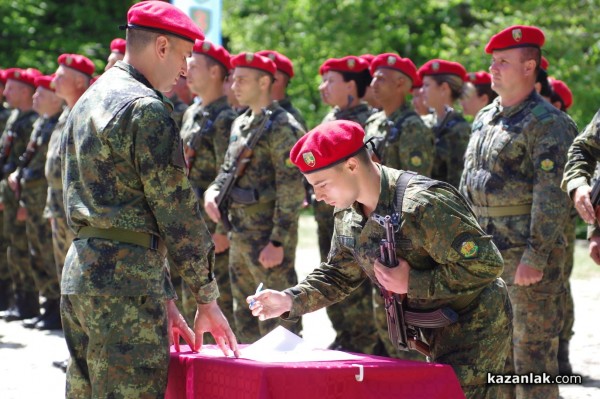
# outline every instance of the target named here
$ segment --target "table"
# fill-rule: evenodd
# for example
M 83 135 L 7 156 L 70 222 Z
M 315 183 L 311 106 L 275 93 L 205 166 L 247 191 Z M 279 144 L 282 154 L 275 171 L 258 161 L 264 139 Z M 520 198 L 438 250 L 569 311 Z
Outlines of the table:
M 181 352 L 177 353 L 171 347 L 171 352 L 166 399 L 200 398 L 207 399 L 359 399 L 411 398 L 442 399 L 465 398 L 451 366 L 407 361 L 367 355 L 360 355 L 362 360 L 294 363 L 263 363 L 250 360 L 229 358 L 201 353 L 192 353 L 187 346 L 181 346 Z M 363 366 L 363 381 L 357 381 L 356 375 L 360 372 L 358 364 Z M 205 346 L 214 349 L 213 345 Z

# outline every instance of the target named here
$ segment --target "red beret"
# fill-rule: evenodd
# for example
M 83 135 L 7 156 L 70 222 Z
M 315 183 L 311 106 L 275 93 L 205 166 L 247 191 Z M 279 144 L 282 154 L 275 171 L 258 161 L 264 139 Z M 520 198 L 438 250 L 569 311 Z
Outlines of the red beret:
M 132 6 L 127 13 L 127 28 L 132 29 L 144 29 L 162 33 L 174 35 L 193 43 L 196 39 L 200 40 L 204 40 L 204 35 L 198 26 L 183 11 L 167 2 L 161 1 L 143 1 Z
M 10 79 L 24 83 L 35 87 L 35 77 L 42 75 L 40 71 L 33 68 L 29 68 L 25 70 L 18 68 L 10 68 L 5 71 L 6 80 Z
M 124 39 L 120 38 L 116 38 L 112 40 L 110 44 L 110 48 L 111 52 L 115 52 L 123 54 L 125 54 L 126 48 L 126 42 Z
M 324 61 L 319 68 L 319 73 L 321 76 L 327 72 L 329 70 L 328 63 L 328 62 L 333 59 L 329 59 L 325 61 Z
M 549 79 L 553 90 L 561 99 L 564 105 L 567 110 L 573 103 L 573 95 L 567 84 L 560 80 L 551 78 L 553 79 Z
M 55 76 L 54 74 L 50 75 L 43 75 L 35 77 L 34 81 L 36 87 L 42 87 L 46 89 L 54 92 L 55 90 L 55 85 L 53 81 Z
M 213 59 L 218 62 L 228 71 L 231 69 L 231 57 L 229 53 L 226 49 L 219 45 L 214 44 L 206 40 L 202 41 L 200 40 L 196 40 L 192 52 L 205 55 Z
M 491 85 L 491 74 L 488 73 L 484 71 L 480 71 L 476 72 L 471 72 L 467 74 L 468 80 L 468 81 L 474 85 Z
M 344 120 L 338 120 L 327 122 L 319 125 L 300 138 L 290 151 L 290 159 L 302 172 L 306 174 L 318 171 L 332 166 L 358 153 L 364 146 L 364 138 L 365 134 L 363 129 L 358 123 Z
M 370 68 L 371 75 L 374 75 L 377 69 L 382 68 L 392 69 L 401 72 L 409 77 L 412 80 L 414 88 L 414 84 L 418 79 L 416 66 L 414 64 L 410 59 L 406 58 L 401 58 L 399 55 L 391 53 L 385 53 L 379 55 L 375 57 L 371 63 Z
M 361 72 L 369 68 L 369 63 L 365 60 L 359 57 L 355 56 L 346 56 L 341 58 L 334 58 L 328 60 L 322 65 L 324 72 L 329 71 L 356 73 Z
M 289 58 L 284 55 L 273 50 L 263 50 L 256 53 L 256 54 L 267 57 L 272 60 L 275 64 L 277 69 L 292 78 L 294 74 L 293 64 Z
M 418 71 L 419 76 L 422 78 L 425 76 L 434 75 L 439 75 L 450 74 L 458 76 L 464 81 L 468 80 L 467 79 L 467 73 L 465 68 L 459 63 L 445 60 L 438 59 L 434 59 L 425 63 Z
M 370 65 L 375 58 L 375 55 L 367 53 L 368 54 L 363 54 L 359 56 L 361 58 L 368 62 Z
M 243 52 L 238 55 L 231 58 L 231 64 L 233 68 L 240 67 L 251 68 L 260 70 L 268 73 L 274 76 L 276 72 L 276 64 L 268 58 L 263 56 L 252 53 Z
M 6 82 L 6 72 L 4 70 L 0 70 L 0 83 L 5 84 Z
M 546 40 L 542 30 L 533 26 L 516 25 L 507 28 L 492 37 L 485 47 L 485 52 L 489 54 L 496 50 L 501 50 L 522 47 L 536 47 L 541 48 Z
M 542 56 L 541 61 L 541 63 L 540 68 L 545 71 L 547 71 L 548 67 L 549 67 L 549 63 L 546 57 Z
M 78 54 L 63 54 L 58 57 L 58 62 L 59 64 L 73 69 L 78 71 L 91 77 L 95 70 L 95 67 L 92 61 L 86 57 Z

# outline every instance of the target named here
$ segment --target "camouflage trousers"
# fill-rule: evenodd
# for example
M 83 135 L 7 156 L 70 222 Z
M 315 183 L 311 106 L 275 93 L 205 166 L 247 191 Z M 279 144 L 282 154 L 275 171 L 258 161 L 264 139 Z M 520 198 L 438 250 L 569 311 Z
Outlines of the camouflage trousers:
M 147 296 L 133 297 L 107 296 L 63 295 L 61 299 L 61 314 L 65 338 L 71 356 L 68 364 L 66 380 L 66 398 L 163 398 L 165 393 L 168 373 L 169 353 L 165 299 Z
M 26 231 L 34 281 L 41 295 L 49 299 L 60 299 L 60 293 L 59 282 L 53 253 L 51 224 L 43 216 L 46 201 L 47 191 L 47 186 L 43 180 L 41 185 L 32 187 L 24 186 L 22 194 L 21 203 L 27 210 Z
M 505 374 L 526 374 L 530 373 L 539 374 L 546 373 L 553 376 L 558 374 L 558 362 L 557 357 L 558 351 L 559 333 L 563 326 L 566 292 L 562 278 L 547 277 L 545 272 L 544 278 L 541 282 L 527 287 L 508 285 L 514 316 L 514 326 L 512 346 L 512 350 L 506 364 Z M 511 392 L 508 397 L 522 399 L 541 399 L 558 398 L 559 392 L 557 384 L 525 385 L 510 385 Z M 565 248 L 556 248 L 550 255 L 547 270 L 555 270 L 564 266 L 565 254 Z M 517 251 L 506 250 L 501 252 L 506 264 L 517 265 L 522 253 L 522 248 Z M 507 274 L 506 278 L 513 282 L 515 268 L 508 268 L 512 278 Z
M 62 278 L 62 273 L 67 253 L 75 236 L 72 230 L 68 226 L 65 218 L 58 218 L 57 217 L 50 219 L 52 230 L 52 241 L 54 258 L 59 284 Z
M 11 276 L 9 268 L 7 256 L 8 242 L 8 236 L 5 236 L 4 229 L 4 212 L 0 210 L 0 280 L 9 280 Z
M 258 285 L 262 282 L 265 289 L 283 290 L 289 287 L 296 285 L 298 281 L 295 269 L 295 253 L 297 241 L 297 234 L 287 238 L 283 244 L 284 250 L 284 259 L 280 265 L 269 269 L 264 268 L 259 261 L 259 255 L 263 248 L 269 244 L 271 229 L 237 232 L 232 232 L 230 240 L 231 244 L 229 252 L 229 269 L 233 302 L 233 312 L 237 337 L 240 343 L 252 343 L 280 325 L 299 335 L 302 326 L 300 321 L 296 322 L 286 321 L 278 318 L 262 321 L 252 315 L 246 302 L 246 297 L 255 293 Z
M 565 265 L 565 272 L 564 276 L 566 285 L 566 291 L 564 317 L 564 323 L 559 335 L 559 341 L 570 341 L 574 333 L 573 331 L 574 323 L 574 303 L 570 283 L 570 279 L 574 264 L 574 257 L 576 233 L 576 227 L 577 215 L 570 218 L 566 226 L 565 234 L 567 242 Z
M 349 351 L 370 354 L 382 354 L 379 348 L 380 342 L 374 319 L 372 297 L 372 284 L 366 280 L 362 285 L 343 300 L 326 308 L 327 314 L 336 333 L 336 337 L 331 347 Z M 315 203 L 314 210 L 318 228 L 318 240 L 321 257 L 321 262 L 326 261 L 330 248 L 334 230 L 333 207 L 321 201 Z

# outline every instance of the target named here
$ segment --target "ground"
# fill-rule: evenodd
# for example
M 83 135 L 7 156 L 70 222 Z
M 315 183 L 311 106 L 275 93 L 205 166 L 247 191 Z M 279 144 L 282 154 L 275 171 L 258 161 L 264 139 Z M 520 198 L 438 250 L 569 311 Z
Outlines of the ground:
M 63 372 L 52 366 L 52 361 L 66 358 L 68 353 L 63 337 L 62 332 L 41 332 L 23 328 L 19 322 L 6 323 L 0 320 L 0 396 L 4 399 L 38 398 L 53 399 L 64 398 L 65 376 Z M 560 385 L 560 391 L 562 399 L 600 398 L 600 335 L 595 332 L 597 312 L 596 306 L 600 301 L 600 266 L 593 265 L 587 254 L 586 242 L 582 241 L 577 244 L 575 269 L 572 280 L 576 311 L 575 334 L 571 344 L 571 357 L 574 373 L 584 376 L 582 385 Z M 297 255 L 296 268 L 300 279 L 306 276 L 318 263 L 318 253 L 315 233 L 317 224 L 308 216 L 303 216 L 301 220 L 300 239 Z M 304 338 L 315 345 L 325 348 L 334 339 L 334 333 L 324 310 L 320 310 L 304 317 Z

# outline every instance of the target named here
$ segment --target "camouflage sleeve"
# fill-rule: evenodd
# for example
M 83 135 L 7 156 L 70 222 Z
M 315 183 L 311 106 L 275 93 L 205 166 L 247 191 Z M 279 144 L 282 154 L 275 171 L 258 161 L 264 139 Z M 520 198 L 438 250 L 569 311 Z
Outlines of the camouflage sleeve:
M 443 137 L 445 143 L 443 147 L 447 148 L 447 179 L 446 181 L 456 187 L 459 186 L 464 166 L 464 155 L 469 141 L 471 130 L 471 126 L 465 121 L 457 123 L 452 127 L 450 132 Z
M 283 317 L 292 319 L 343 300 L 366 279 L 366 275 L 356 262 L 351 252 L 340 244 L 337 234 L 334 232 L 328 259 L 315 269 L 301 282 L 294 287 L 283 291 L 292 297 L 293 301 L 291 312 Z
M 273 217 L 273 229 L 269 240 L 281 242 L 285 242 L 284 238 L 293 227 L 297 225 L 297 221 L 304 196 L 304 189 L 302 181 L 302 176 L 297 168 L 293 165 L 289 159 L 289 153 L 296 141 L 296 130 L 287 122 L 274 123 L 268 136 L 269 140 L 268 144 L 270 148 L 271 161 L 275 171 L 275 184 L 276 190 L 275 207 Z
M 402 136 L 405 136 L 401 139 L 402 145 L 398 145 L 399 153 L 399 158 L 401 162 L 401 169 L 413 171 L 424 176 L 430 176 L 432 171 L 434 154 L 435 153 L 433 132 L 421 121 L 420 117 L 415 116 L 408 119 L 402 126 Z
M 567 151 L 572 140 L 574 126 L 568 123 L 566 118 L 556 118 L 538 122 L 531 155 L 534 176 L 531 217 L 527 246 L 521 258 L 521 262 L 542 271 L 546 264 L 558 237 L 564 230 L 564 225 L 569 215 L 570 205 L 570 200 L 560 188 L 561 181 L 567 156 Z
M 217 162 L 212 166 L 217 176 L 221 166 L 224 162 L 228 147 L 231 130 L 232 125 L 237 116 L 233 110 L 227 110 L 222 112 L 216 120 L 214 125 L 215 133 L 213 136 L 213 142 L 215 161 Z
M 131 126 L 134 142 L 134 163 L 143 185 L 145 197 L 156 219 L 160 234 L 166 245 L 172 264 L 178 271 L 193 292 L 198 303 L 209 303 L 220 295 L 213 275 L 214 255 L 214 246 L 201 214 L 193 191 L 185 175 L 185 163 L 183 157 L 182 143 L 176 126 L 163 106 L 155 100 L 142 99 L 135 103 L 132 115 Z
M 600 159 L 600 109 L 591 121 L 580 135 L 576 137 L 568 152 L 568 160 L 566 166 L 561 186 L 571 197 L 574 190 L 581 186 L 590 185 L 591 179 L 595 171 L 597 159 Z
M 491 237 L 485 234 L 476 221 L 475 217 L 455 191 L 444 188 L 434 188 L 418 192 L 412 199 L 406 198 L 404 207 L 408 206 L 412 211 L 405 213 L 407 227 L 402 230 L 413 242 L 413 246 L 422 247 L 437 264 L 428 270 L 411 266 L 409 277 L 408 296 L 413 299 L 428 300 L 452 300 L 458 295 L 465 295 L 473 293 L 487 285 L 501 275 L 503 268 L 503 260 Z

